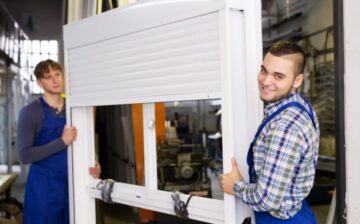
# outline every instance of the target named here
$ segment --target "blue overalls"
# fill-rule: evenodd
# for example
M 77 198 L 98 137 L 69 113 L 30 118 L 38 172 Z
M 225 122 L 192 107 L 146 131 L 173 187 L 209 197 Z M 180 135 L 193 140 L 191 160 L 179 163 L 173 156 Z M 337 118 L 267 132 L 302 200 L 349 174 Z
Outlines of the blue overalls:
M 67 150 L 65 149 L 42 160 L 31 164 L 26 187 L 24 212 L 23 224 L 65 224 L 69 223 L 68 185 L 67 162 Z M 61 137 L 66 120 L 65 116 L 59 117 L 52 114 L 50 107 L 41 96 L 39 100 L 44 112 L 44 118 L 41 130 L 35 141 L 35 146 L 47 144 L 57 138 Z
M 317 224 L 316 219 L 307 202 L 303 200 L 301 209 L 294 217 L 285 220 L 274 217 L 268 212 L 260 212 L 254 211 L 255 215 L 256 224 Z M 259 136 L 266 124 L 283 111 L 289 107 L 296 107 L 305 112 L 309 115 L 316 130 L 316 126 L 313 112 L 311 109 L 310 104 L 306 101 L 310 108 L 310 112 L 303 107 L 300 103 L 296 102 L 291 102 L 281 107 L 276 111 L 267 117 L 262 123 L 258 129 L 254 138 L 250 145 L 247 157 L 247 163 L 249 167 L 249 173 L 250 183 L 256 183 L 256 175 L 255 170 L 253 164 L 253 148 Z

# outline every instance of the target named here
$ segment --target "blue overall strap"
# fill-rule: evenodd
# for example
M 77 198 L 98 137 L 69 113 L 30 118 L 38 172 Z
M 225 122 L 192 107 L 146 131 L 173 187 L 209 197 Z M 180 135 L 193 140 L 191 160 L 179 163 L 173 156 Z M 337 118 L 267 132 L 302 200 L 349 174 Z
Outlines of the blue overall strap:
M 310 111 L 307 110 L 303 107 L 310 117 L 312 121 L 313 125 L 315 129 L 316 130 L 317 130 L 316 123 L 315 124 L 315 119 L 314 112 L 309 101 L 307 99 L 300 95 L 300 96 L 308 106 L 310 109 Z M 302 106 L 301 103 L 300 106 Z
M 296 107 L 300 109 L 301 111 L 305 111 L 310 117 L 315 130 L 317 129 L 316 126 L 314 115 L 309 103 L 305 101 L 309 106 L 310 110 L 310 112 L 302 105 L 300 103 L 296 102 L 291 102 L 281 107 L 276 111 L 270 115 L 263 121 L 259 127 L 253 140 L 250 145 L 247 157 L 247 163 L 249 168 L 248 172 L 249 172 L 250 183 L 255 183 L 256 175 L 253 164 L 253 147 L 255 144 L 259 136 L 266 124 L 279 114 L 286 109 L 290 107 Z
M 304 101 L 309 105 L 310 109 L 310 111 L 307 110 L 304 106 L 297 102 L 291 102 L 281 107 L 276 111 L 266 118 L 262 123 L 258 129 L 255 136 L 255 139 L 257 139 L 265 125 L 276 116 L 289 107 L 296 107 L 300 109 L 301 111 L 305 111 L 309 116 L 315 129 L 317 129 L 316 126 L 313 112 L 308 101 Z

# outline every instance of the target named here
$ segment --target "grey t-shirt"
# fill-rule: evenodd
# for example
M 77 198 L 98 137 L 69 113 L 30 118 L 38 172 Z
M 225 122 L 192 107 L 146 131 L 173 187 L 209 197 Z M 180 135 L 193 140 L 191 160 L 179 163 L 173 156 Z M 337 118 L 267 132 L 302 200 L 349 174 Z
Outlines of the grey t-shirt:
M 43 109 L 39 100 L 35 100 L 23 108 L 20 112 L 18 122 L 16 143 L 19 154 L 20 161 L 25 164 L 36 162 L 46 158 L 51 155 L 56 153 L 66 148 L 67 148 L 61 137 L 57 138 L 50 142 L 46 144 L 38 146 L 34 146 L 36 138 L 41 130 L 44 118 L 44 113 Z M 64 108 L 59 114 L 56 114 L 55 109 L 52 109 L 52 116 L 65 116 L 65 112 Z

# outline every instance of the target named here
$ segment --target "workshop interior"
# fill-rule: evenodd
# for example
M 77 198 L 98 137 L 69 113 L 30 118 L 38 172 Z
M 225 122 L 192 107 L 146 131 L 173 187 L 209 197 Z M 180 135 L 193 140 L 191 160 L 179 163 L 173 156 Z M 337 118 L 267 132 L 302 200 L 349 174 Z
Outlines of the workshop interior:
M 150 125 L 156 127 L 156 161 L 157 189 L 161 191 L 175 192 L 223 201 L 224 196 L 219 183 L 220 176 L 223 172 L 223 140 L 221 99 L 205 99 L 156 102 L 154 124 L 147 124 L 143 119 L 144 104 L 110 105 L 92 107 L 93 121 L 94 154 L 102 169 L 100 178 L 137 186 L 145 186 L 144 153 L 144 128 Z M 33 71 L 38 62 L 49 58 L 64 64 L 64 56 L 63 25 L 70 23 L 68 19 L 74 5 L 65 0 L 42 1 L 26 0 L 0 0 L 0 113 L 1 117 L 0 158 L 0 223 L 22 223 L 21 215 L 24 199 L 24 193 L 29 167 L 20 162 L 17 154 L 16 137 L 17 119 L 21 108 L 41 95 L 42 91 L 37 84 Z M 315 214 L 318 224 L 327 223 L 330 218 L 336 217 L 333 206 L 338 190 L 344 195 L 346 185 L 336 178 L 345 178 L 339 168 L 345 163 L 338 158 L 342 149 L 337 143 L 341 135 L 338 124 L 338 96 L 343 97 L 338 90 L 335 55 L 337 30 L 334 20 L 334 0 L 261 0 L 262 52 L 267 52 L 272 44 L 280 40 L 293 40 L 305 50 L 307 63 L 304 82 L 301 88 L 301 94 L 309 99 L 318 117 L 320 129 L 320 146 L 314 186 L 306 200 Z M 96 224 L 126 223 L 205 223 L 197 220 L 188 220 L 172 215 L 118 203 L 108 203 L 96 198 Z M 96 15 L 133 4 L 141 3 L 143 1 L 111 0 L 96 0 L 91 3 Z M 90 2 L 82 1 L 84 15 L 88 14 Z

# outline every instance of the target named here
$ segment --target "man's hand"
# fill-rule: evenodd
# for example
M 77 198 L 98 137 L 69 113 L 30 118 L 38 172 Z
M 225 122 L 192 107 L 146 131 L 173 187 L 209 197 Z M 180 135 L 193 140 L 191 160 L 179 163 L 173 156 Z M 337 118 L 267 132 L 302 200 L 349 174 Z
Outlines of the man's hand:
M 71 144 L 76 140 L 77 135 L 77 131 L 75 127 L 73 126 L 68 126 L 66 125 L 63 130 L 62 136 L 61 137 L 65 145 L 69 146 Z
M 231 162 L 232 164 L 232 169 L 229 173 L 223 174 L 221 175 L 220 179 L 220 183 L 222 191 L 229 194 L 234 195 L 235 193 L 233 190 L 234 185 L 236 181 L 243 181 L 243 178 L 240 173 L 238 168 L 236 160 L 233 157 Z
M 97 161 L 94 167 L 90 167 L 89 170 L 90 175 L 94 178 L 97 179 L 100 177 L 101 171 L 101 167 L 99 163 Z

